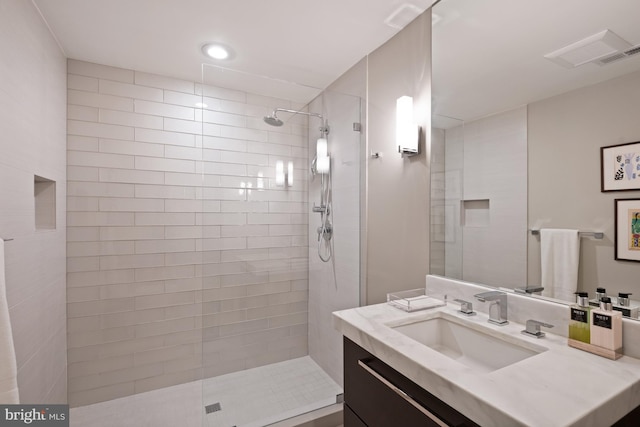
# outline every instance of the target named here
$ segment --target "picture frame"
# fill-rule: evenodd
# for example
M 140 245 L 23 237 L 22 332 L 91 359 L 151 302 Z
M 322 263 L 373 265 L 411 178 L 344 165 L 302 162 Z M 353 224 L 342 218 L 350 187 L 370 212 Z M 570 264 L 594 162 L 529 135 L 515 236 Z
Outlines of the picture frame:
M 601 147 L 601 192 L 622 191 L 640 190 L 640 142 L 633 142 L 629 143 Z
M 615 231 L 614 256 L 615 260 L 640 262 L 640 199 L 636 198 L 634 199 L 615 199 Z

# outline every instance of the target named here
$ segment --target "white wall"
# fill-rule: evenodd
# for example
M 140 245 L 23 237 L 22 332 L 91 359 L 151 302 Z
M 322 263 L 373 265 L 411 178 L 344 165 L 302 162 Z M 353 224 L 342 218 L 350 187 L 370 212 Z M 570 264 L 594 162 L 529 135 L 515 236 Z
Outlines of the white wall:
M 6 283 L 18 368 L 18 381 L 21 403 L 67 403 L 65 274 L 66 180 L 65 155 L 66 59 L 31 1 L 21 0 L 3 0 L 0 4 L 0 55 L 3 61 L 0 70 L 0 237 L 15 239 L 5 244 Z M 34 175 L 56 181 L 55 229 L 35 230 Z

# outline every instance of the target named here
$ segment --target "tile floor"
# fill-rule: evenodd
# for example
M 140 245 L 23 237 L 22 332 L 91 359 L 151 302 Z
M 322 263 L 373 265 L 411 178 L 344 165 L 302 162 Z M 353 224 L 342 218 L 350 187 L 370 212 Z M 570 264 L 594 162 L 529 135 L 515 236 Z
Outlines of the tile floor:
M 210 427 L 261 427 L 333 404 L 342 390 L 310 357 L 305 357 L 189 383 L 78 408 L 73 408 L 70 415 L 71 427 Z M 204 406 L 219 402 L 221 410 L 205 415 Z

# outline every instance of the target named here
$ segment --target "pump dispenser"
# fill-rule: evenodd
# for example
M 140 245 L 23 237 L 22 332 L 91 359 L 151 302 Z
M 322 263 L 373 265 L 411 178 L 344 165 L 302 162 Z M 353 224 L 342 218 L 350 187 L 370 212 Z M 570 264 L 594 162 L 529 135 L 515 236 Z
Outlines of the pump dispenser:
M 620 353 L 622 348 L 622 313 L 618 311 L 613 311 L 610 297 L 602 297 L 600 303 L 600 308 L 591 310 L 591 344 L 610 350 Z
M 591 322 L 590 315 L 592 309 L 589 305 L 588 292 L 576 292 L 576 304 L 572 305 L 570 309 L 569 334 L 569 338 L 575 340 L 588 344 L 591 342 L 590 325 Z

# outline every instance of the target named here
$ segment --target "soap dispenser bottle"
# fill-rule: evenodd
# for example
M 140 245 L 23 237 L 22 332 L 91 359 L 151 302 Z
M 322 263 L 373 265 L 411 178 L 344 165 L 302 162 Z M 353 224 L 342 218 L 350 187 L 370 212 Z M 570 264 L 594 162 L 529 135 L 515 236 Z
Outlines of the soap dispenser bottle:
M 603 297 L 600 302 L 600 308 L 591 310 L 591 344 L 613 351 L 617 353 L 621 351 L 622 347 L 622 313 L 618 311 L 613 311 L 610 297 Z
M 569 338 L 570 339 L 589 344 L 591 342 L 590 325 L 591 321 L 590 316 L 592 309 L 589 305 L 588 292 L 576 292 L 576 303 L 570 307 Z

